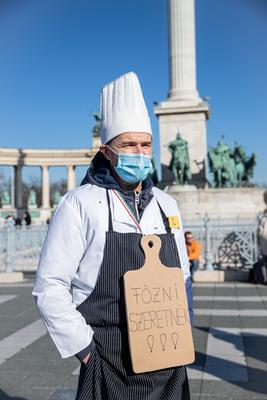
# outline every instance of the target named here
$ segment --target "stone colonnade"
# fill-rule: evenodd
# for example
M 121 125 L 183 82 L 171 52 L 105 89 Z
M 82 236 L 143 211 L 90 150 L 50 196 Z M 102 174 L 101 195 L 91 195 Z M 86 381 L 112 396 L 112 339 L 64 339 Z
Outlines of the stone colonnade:
M 49 165 L 41 165 L 40 167 L 42 171 L 42 203 L 41 208 L 50 208 L 50 201 L 49 203 L 50 195 L 49 170 Z M 23 208 L 23 198 L 22 175 L 22 171 L 23 165 L 14 166 L 15 172 L 15 202 L 14 207 L 19 209 Z M 67 190 L 73 189 L 76 185 L 75 169 L 76 165 L 67 165 Z
M 95 141 L 93 149 L 62 149 L 58 150 L 38 149 L 26 149 L 4 148 L 0 148 L 0 165 L 7 166 L 12 166 L 14 169 L 14 179 L 15 193 L 14 204 L 11 205 L 13 209 L 17 209 L 19 215 L 23 208 L 23 195 L 22 170 L 24 166 L 37 166 L 41 168 L 42 172 L 42 199 L 41 210 L 46 211 L 45 215 L 49 215 L 50 209 L 50 202 L 49 167 L 56 166 L 62 166 L 67 167 L 67 189 L 70 190 L 76 186 L 75 177 L 75 170 L 76 166 L 89 166 L 93 157 L 97 150 L 99 143 Z

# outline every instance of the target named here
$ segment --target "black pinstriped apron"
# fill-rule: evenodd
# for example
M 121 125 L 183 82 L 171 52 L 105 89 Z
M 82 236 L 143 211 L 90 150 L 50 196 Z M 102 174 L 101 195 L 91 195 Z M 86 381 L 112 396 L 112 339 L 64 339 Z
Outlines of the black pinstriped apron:
M 189 388 L 186 370 L 184 366 L 166 369 L 148 373 L 136 374 L 132 371 L 128 341 L 123 293 L 123 276 L 126 271 L 141 268 L 144 264 L 144 255 L 140 246 L 141 234 L 135 233 L 121 233 L 113 231 L 108 192 L 107 193 L 109 212 L 109 230 L 106 234 L 106 238 L 103 259 L 96 285 L 91 294 L 77 309 L 83 316 L 94 331 L 95 348 L 92 352 L 89 361 L 86 365 L 82 362 L 76 399 L 77 400 L 190 400 Z M 181 266 L 174 237 L 168 226 L 167 218 L 160 206 L 161 213 L 167 233 L 158 235 L 162 242 L 160 257 L 162 263 L 168 266 Z

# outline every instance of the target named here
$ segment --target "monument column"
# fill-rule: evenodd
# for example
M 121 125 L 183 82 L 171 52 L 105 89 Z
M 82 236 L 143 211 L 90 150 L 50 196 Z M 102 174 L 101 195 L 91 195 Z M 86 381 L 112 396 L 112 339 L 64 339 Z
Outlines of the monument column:
M 49 167 L 46 165 L 44 165 L 40 168 L 42 168 L 42 208 L 50 208 L 50 197 L 49 178 Z
M 160 150 L 163 180 L 166 184 L 170 184 L 173 180 L 167 167 L 169 166 L 171 158 L 171 154 L 168 149 L 168 144 L 175 139 L 178 133 L 188 142 L 188 146 L 192 179 L 190 183 L 200 187 L 204 187 L 206 182 L 207 158 L 207 146 L 206 121 L 209 117 L 209 105 L 198 95 L 196 76 L 196 57 L 195 34 L 195 0 L 169 0 L 168 4 L 169 18 L 169 88 L 167 99 L 159 103 L 154 110 L 159 120 Z
M 16 176 L 16 167 L 15 165 L 11 167 L 11 194 L 10 192 L 11 198 L 11 206 L 13 210 L 16 206 L 15 194 L 16 180 L 15 182 Z
M 75 188 L 76 184 L 75 173 L 75 166 L 71 165 L 68 165 L 68 174 L 67 189 L 69 190 Z
M 15 204 L 17 209 L 22 209 L 23 207 L 23 194 L 22 175 L 22 165 L 18 165 L 16 166 L 15 167 Z
M 187 101 L 192 105 L 202 103 L 196 88 L 196 60 L 195 37 L 195 21 L 194 0 L 170 0 L 169 3 L 169 91 L 168 95 L 169 99 Z

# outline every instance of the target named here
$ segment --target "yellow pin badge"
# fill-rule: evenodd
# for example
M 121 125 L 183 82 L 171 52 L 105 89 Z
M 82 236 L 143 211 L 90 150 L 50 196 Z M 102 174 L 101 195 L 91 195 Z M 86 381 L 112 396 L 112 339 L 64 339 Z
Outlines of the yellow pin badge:
M 172 228 L 180 228 L 181 224 L 180 226 L 180 222 L 178 216 L 169 216 L 168 219 L 169 227 Z

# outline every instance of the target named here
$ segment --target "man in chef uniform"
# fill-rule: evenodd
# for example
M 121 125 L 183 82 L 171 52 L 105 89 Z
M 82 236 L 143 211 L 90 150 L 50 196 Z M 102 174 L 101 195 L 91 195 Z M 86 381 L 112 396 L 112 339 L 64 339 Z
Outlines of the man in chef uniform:
M 176 201 L 164 192 L 154 187 L 149 175 L 152 151 L 152 133 L 150 121 L 138 79 L 135 73 L 129 72 L 103 87 L 101 95 L 101 146 L 86 174 L 81 186 L 67 192 L 60 201 L 49 227 L 40 258 L 33 291 L 33 295 L 42 318 L 62 358 L 75 355 L 82 361 L 76 400 L 120 400 L 160 400 L 190 399 L 187 375 L 185 366 L 138 374 L 133 373 L 130 360 L 122 282 L 124 272 L 142 267 L 144 263 L 144 255 L 140 247 L 141 235 L 156 234 L 161 238 L 162 244 L 160 255 L 162 263 L 170 267 L 179 266 L 183 272 L 190 313 L 192 318 L 192 298 L 189 266 L 181 220 Z

